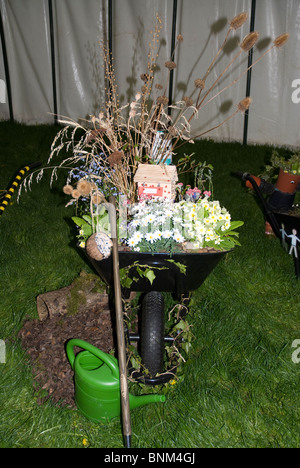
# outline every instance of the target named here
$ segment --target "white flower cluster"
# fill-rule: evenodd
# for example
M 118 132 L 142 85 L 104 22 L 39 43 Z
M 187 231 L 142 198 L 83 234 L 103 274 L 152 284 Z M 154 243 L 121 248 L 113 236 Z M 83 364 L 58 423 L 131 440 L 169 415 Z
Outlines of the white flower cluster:
M 193 242 L 193 248 L 201 248 L 207 246 L 214 247 L 221 244 L 222 238 L 226 235 L 226 231 L 230 229 L 231 223 L 231 217 L 229 213 L 226 209 L 221 207 L 219 201 L 209 201 L 207 196 L 194 203 L 190 201 L 182 201 L 175 203 L 163 198 L 154 198 L 135 205 L 131 207 L 130 213 L 132 217 L 128 227 L 129 238 L 127 239 L 127 243 L 134 251 L 140 251 L 145 242 L 154 244 L 158 241 L 171 242 L 180 244 L 186 241 Z

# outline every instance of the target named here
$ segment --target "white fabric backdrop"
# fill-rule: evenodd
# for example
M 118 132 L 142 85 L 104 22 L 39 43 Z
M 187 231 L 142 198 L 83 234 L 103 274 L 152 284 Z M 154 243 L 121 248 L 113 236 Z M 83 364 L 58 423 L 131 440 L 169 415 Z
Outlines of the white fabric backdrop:
M 272 51 L 252 70 L 251 96 L 253 100 L 249 115 L 248 142 L 300 146 L 300 102 L 292 98 L 300 87 L 300 71 L 299 67 L 300 49 L 300 0 L 258 0 L 256 7 L 255 29 L 260 33 L 260 40 L 254 51 L 254 60 L 265 51 L 268 43 L 283 32 L 289 32 L 291 36 L 288 43 L 282 50 Z M 100 42 L 107 37 L 108 2 L 104 0 L 53 0 L 53 7 L 58 114 L 77 120 L 99 111 L 105 95 Z M 48 0 L 0 0 L 0 4 L 8 57 L 14 117 L 16 121 L 28 123 L 52 123 L 54 110 L 52 84 L 50 31 L 49 22 Z M 249 11 L 249 20 L 236 34 L 240 40 L 249 32 L 251 0 L 178 0 L 177 33 L 183 34 L 184 39 L 175 55 L 177 66 L 174 76 L 174 98 L 178 99 L 192 90 L 194 79 L 202 77 L 226 33 L 226 22 L 241 11 Z M 120 101 L 129 101 L 141 85 L 140 74 L 146 71 L 148 47 L 151 32 L 157 12 L 162 17 L 162 27 L 159 62 L 162 74 L 164 63 L 170 57 L 173 0 L 113 0 L 113 53 Z M 238 83 L 219 96 L 203 109 L 193 126 L 194 133 L 198 134 L 210 127 L 217 125 L 233 112 L 236 104 L 246 95 L 246 74 Z M 240 115 L 208 135 L 216 139 L 242 141 L 244 117 Z M 216 78 L 239 48 L 232 39 L 225 53 L 212 70 L 211 79 Z M 247 65 L 246 53 L 220 82 L 221 87 L 231 82 Z M 8 98 L 5 102 L 0 102 L 0 119 L 9 119 Z M 0 79 L 5 81 L 4 64 L 0 59 Z M 2 60 L 2 49 L 0 44 L 0 56 Z

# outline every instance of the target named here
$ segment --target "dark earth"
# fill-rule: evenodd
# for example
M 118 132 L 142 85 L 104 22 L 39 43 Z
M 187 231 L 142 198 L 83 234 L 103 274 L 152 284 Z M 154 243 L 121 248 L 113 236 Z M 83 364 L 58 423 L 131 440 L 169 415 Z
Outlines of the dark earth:
M 22 341 L 22 345 L 28 354 L 33 377 L 33 385 L 37 395 L 37 400 L 39 404 L 43 404 L 47 399 L 51 399 L 52 402 L 64 406 L 75 407 L 73 373 L 65 352 L 66 342 L 73 338 L 81 339 L 89 342 L 105 352 L 108 352 L 115 348 L 113 330 L 110 310 L 104 306 L 103 309 L 84 311 L 71 316 L 66 315 L 48 318 L 44 321 L 36 320 L 27 320 L 20 331 L 19 335 Z M 75 354 L 80 351 L 80 348 L 75 348 Z

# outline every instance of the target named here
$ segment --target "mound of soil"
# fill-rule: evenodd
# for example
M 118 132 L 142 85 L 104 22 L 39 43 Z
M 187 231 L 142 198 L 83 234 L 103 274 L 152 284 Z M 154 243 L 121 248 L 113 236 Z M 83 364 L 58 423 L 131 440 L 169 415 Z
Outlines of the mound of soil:
M 43 403 L 50 398 L 52 402 L 59 403 L 64 406 L 75 407 L 73 373 L 65 352 L 66 342 L 73 338 L 78 338 L 89 342 L 105 352 L 108 352 L 115 347 L 113 328 L 111 318 L 111 311 L 107 308 L 103 306 L 103 310 L 92 310 L 80 312 L 73 316 L 66 315 L 49 318 L 43 321 L 35 320 L 27 320 L 20 331 L 19 335 L 22 341 L 22 345 L 29 355 L 32 369 L 34 387 L 37 392 L 39 405 Z M 80 351 L 80 348 L 75 348 L 75 354 Z

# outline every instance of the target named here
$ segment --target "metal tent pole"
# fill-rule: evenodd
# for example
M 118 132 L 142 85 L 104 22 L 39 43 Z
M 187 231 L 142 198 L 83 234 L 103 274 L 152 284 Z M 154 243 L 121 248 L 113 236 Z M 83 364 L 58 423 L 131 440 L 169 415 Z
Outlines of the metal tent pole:
M 11 84 L 10 79 L 9 68 L 7 54 L 7 53 L 4 30 L 2 18 L 2 13 L 0 9 L 0 33 L 2 48 L 3 60 L 4 64 L 5 76 L 7 93 L 9 109 L 10 119 L 12 122 L 14 119 L 13 107 L 12 100 Z
M 55 55 L 54 29 L 53 12 L 52 0 L 48 0 L 49 21 L 50 31 L 51 56 L 51 60 L 52 80 L 53 104 L 54 114 L 54 122 L 56 125 L 58 119 L 57 112 L 57 97 L 56 76 Z
M 171 60 L 173 60 L 173 56 L 175 48 L 176 35 L 176 31 L 177 11 L 177 0 L 173 0 L 173 8 L 172 27 L 171 48 Z M 169 104 L 173 103 L 172 102 L 173 86 L 174 74 L 174 70 L 170 71 L 169 92 Z M 168 107 L 168 113 L 170 116 L 171 112 L 171 108 L 169 107 Z
M 245 112 L 244 121 L 243 142 L 244 145 L 247 145 L 248 126 L 249 114 L 249 110 L 248 108 Z M 256 4 L 256 0 L 252 0 L 251 7 L 250 29 L 250 33 L 254 31 L 255 18 Z M 250 68 L 247 73 L 246 93 L 246 97 L 250 97 L 251 80 L 252 68 Z M 248 68 L 251 67 L 252 63 L 253 55 L 253 48 L 251 48 L 248 53 Z

